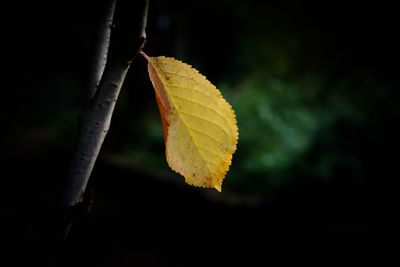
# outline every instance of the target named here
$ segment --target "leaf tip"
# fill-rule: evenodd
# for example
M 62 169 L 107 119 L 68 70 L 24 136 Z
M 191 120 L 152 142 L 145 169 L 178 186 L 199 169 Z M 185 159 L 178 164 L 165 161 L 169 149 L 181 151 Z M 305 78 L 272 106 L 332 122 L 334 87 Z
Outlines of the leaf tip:
M 214 185 L 214 188 L 219 192 L 221 192 L 221 185 Z

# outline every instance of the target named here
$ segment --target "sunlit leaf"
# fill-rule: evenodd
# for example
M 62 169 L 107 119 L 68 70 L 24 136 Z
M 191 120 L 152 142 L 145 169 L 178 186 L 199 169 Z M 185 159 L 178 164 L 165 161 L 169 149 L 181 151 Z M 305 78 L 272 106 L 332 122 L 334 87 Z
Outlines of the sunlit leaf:
M 219 90 L 195 69 L 188 65 L 172 58 L 164 57 L 147 57 L 143 52 L 142 54 L 148 61 L 148 67 L 149 75 L 155 89 L 157 102 L 162 119 L 162 125 L 166 147 L 166 156 L 168 164 L 172 169 L 185 177 L 186 183 L 196 186 L 207 187 L 212 187 L 220 191 L 222 183 L 231 163 L 232 155 L 235 151 L 238 138 L 238 130 L 234 112 L 229 104 L 222 96 Z

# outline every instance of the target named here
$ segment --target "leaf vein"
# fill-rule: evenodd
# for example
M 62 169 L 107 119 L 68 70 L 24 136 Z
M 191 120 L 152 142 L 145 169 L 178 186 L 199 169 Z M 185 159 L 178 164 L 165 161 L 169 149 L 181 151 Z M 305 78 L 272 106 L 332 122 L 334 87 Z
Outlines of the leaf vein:
M 169 93 L 171 96 L 176 97 L 189 102 L 197 104 L 213 111 L 220 116 L 227 122 L 228 122 L 226 117 L 222 114 L 218 112 L 218 111 L 211 107 L 201 103 L 181 96 L 170 93 Z
M 202 94 L 214 100 L 214 97 L 216 96 L 209 95 L 207 94 L 203 91 L 199 90 L 189 87 L 184 86 L 177 84 L 166 83 L 167 86 L 170 87 L 175 87 L 188 90 L 194 91 Z
M 203 159 L 208 163 L 210 163 L 218 167 L 219 169 L 219 165 L 216 163 L 207 159 Z
M 224 143 L 220 141 L 214 137 L 201 130 L 194 128 L 190 126 L 188 126 L 185 122 L 186 127 L 189 129 L 194 130 L 206 136 L 207 136 L 215 141 L 220 144 L 222 144 Z M 197 144 L 196 145 L 197 147 Z
M 200 78 L 200 81 L 208 85 L 214 86 L 207 78 L 195 69 L 188 65 L 193 72 L 190 74 L 197 76 L 197 78 Z M 169 74 L 175 76 L 177 76 L 181 78 L 193 80 L 197 82 L 199 82 L 199 79 L 194 79 L 193 77 L 179 74 L 179 73 L 167 71 L 168 70 L 162 70 L 163 74 Z
M 220 158 L 220 159 L 224 159 L 223 156 L 218 153 L 215 152 L 207 148 L 200 145 L 198 145 L 199 148 L 204 150 Z
M 196 118 L 210 123 L 217 126 L 221 129 L 222 129 L 225 134 L 229 139 L 229 135 L 227 131 L 220 125 L 208 119 L 200 117 L 196 115 L 185 111 L 179 110 L 177 111 L 179 112 Z

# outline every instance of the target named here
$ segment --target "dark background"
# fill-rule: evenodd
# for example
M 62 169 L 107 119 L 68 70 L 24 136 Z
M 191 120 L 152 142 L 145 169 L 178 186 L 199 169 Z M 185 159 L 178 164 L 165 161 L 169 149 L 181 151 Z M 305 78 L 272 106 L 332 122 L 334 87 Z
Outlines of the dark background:
M 390 260 L 395 254 L 396 233 L 395 215 L 398 211 L 395 182 L 398 178 L 399 120 L 398 100 L 397 19 L 396 8 L 383 1 L 368 4 L 349 1 L 208 1 L 150 1 L 145 52 L 151 56 L 172 56 L 195 67 L 220 89 L 237 114 L 239 133 L 238 148 L 220 193 L 210 189 L 198 189 L 184 184 L 184 179 L 169 169 L 165 159 L 161 123 L 144 58 L 138 58 L 134 61 L 123 88 L 113 118 L 112 125 L 91 178 L 94 205 L 91 213 L 82 217 L 73 226 L 62 253 L 62 266 L 196 266 L 241 263 L 245 266 L 265 265 L 274 261 L 317 261 L 323 265 L 349 256 L 357 261 Z M 68 168 L 77 128 L 76 118 L 83 100 L 100 8 L 90 1 L 52 2 L 54 3 L 20 2 L 3 7 L 3 39 L 3 47 L 2 126 L 1 146 L 4 166 L 0 187 L 1 239 L 4 255 L 15 263 L 46 262 L 46 242 L 43 237 L 49 228 L 49 221 L 60 184 Z

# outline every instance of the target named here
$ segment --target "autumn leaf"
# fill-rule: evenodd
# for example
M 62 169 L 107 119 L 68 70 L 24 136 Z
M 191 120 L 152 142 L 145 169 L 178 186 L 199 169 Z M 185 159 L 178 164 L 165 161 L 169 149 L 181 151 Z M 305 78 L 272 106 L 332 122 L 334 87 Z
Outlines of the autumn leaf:
M 155 89 L 157 103 L 162 119 L 162 125 L 166 149 L 167 162 L 172 169 L 185 177 L 186 183 L 196 186 L 207 187 L 212 187 L 220 191 L 222 183 L 231 163 L 232 155 L 235 151 L 238 138 L 238 130 L 234 112 L 231 106 L 222 96 L 219 90 L 194 68 L 173 58 L 165 57 L 149 57 L 142 52 L 143 56 L 148 60 L 148 70 L 150 78 Z

